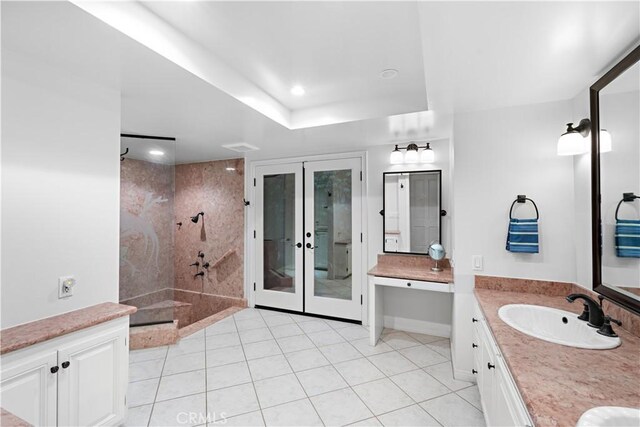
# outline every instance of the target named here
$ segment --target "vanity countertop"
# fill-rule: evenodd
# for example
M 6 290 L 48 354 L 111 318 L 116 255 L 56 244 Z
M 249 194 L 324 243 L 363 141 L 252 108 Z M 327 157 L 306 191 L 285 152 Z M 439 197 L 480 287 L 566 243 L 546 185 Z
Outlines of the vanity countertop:
M 392 278 L 416 280 L 445 283 L 453 283 L 453 272 L 448 259 L 441 260 L 438 265 L 444 270 L 439 272 L 435 272 L 430 269 L 436 264 L 432 259 L 427 256 L 421 256 L 390 254 L 378 254 L 378 262 L 372 269 L 368 271 L 368 275 Z
M 122 317 L 130 315 L 137 311 L 136 307 L 111 302 L 107 302 L 81 309 L 35 321 L 9 328 L 0 331 L 0 355 L 14 351 L 51 339 Z
M 591 350 L 574 348 L 551 343 L 528 336 L 510 327 L 499 318 L 498 311 L 501 306 L 508 304 L 535 304 L 580 313 L 583 304 L 568 304 L 563 296 L 553 296 L 475 288 L 476 297 L 531 416 L 536 426 L 574 426 L 584 411 L 597 406 L 613 406 L 640 407 L 640 339 L 619 327 L 615 329 L 623 342 L 619 347 L 611 350 Z

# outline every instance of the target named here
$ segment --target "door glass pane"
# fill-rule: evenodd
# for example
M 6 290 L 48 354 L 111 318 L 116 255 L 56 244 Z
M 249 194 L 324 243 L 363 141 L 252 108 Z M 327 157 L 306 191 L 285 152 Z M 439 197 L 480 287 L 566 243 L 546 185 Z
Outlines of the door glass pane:
M 350 300 L 352 293 L 352 273 L 351 269 L 352 261 L 351 245 L 352 233 L 352 170 L 338 170 L 334 171 L 322 171 L 314 173 L 314 248 L 314 295 L 324 297 Z
M 286 174 L 268 175 L 264 177 L 264 205 L 263 209 L 264 239 L 264 289 L 268 290 L 295 293 L 295 261 L 295 174 Z

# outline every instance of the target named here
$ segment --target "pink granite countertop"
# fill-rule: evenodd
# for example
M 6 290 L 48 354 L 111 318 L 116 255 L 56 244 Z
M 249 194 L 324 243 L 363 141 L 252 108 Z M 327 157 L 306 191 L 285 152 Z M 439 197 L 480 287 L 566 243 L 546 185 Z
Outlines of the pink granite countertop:
M 417 280 L 446 283 L 453 283 L 453 272 L 448 259 L 443 259 L 438 265 L 444 270 L 440 272 L 431 271 L 431 267 L 435 266 L 435 261 L 428 256 L 420 255 L 396 254 L 387 253 L 378 255 L 378 262 L 368 273 L 368 275 L 393 278 Z
M 510 292 L 476 288 L 475 293 L 489 325 L 532 418 L 536 426 L 574 426 L 584 411 L 597 406 L 613 406 L 640 407 L 640 339 L 619 327 L 615 329 L 623 342 L 620 347 L 610 350 L 591 350 L 574 348 L 551 343 L 528 336 L 510 327 L 499 318 L 498 309 L 503 305 L 516 303 L 547 306 L 578 313 L 582 310 L 582 304 L 570 304 L 561 296 L 551 296 L 518 292 Z
M 8 411 L 3 408 L 0 408 L 0 425 L 4 427 L 31 427 L 32 425 Z
M 0 331 L 0 355 L 14 351 L 51 339 L 125 316 L 130 315 L 136 312 L 136 307 L 108 302 L 92 306 L 28 323 L 5 329 Z

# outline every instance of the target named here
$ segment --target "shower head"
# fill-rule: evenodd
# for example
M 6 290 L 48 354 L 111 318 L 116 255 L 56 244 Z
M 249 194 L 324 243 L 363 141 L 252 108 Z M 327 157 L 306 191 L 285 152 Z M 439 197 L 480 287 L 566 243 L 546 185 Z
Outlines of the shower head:
M 204 216 L 204 212 L 199 212 L 197 215 L 193 216 L 190 218 L 193 223 L 198 223 L 199 218 L 200 216 Z

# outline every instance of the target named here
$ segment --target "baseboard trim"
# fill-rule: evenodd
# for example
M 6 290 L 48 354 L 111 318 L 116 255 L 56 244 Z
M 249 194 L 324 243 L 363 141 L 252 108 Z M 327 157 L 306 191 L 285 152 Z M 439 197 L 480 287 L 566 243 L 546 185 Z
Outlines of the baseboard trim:
M 444 324 L 394 316 L 384 315 L 384 326 L 387 328 L 410 332 L 426 334 L 440 337 L 449 338 L 451 335 L 451 324 Z

